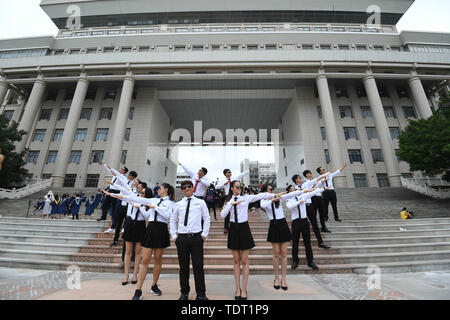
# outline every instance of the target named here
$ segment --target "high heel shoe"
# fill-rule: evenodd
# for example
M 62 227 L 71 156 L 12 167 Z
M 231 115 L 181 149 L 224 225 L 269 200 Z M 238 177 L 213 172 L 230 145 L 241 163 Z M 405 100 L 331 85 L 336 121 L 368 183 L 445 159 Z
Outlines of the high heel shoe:
M 242 291 L 241 294 L 240 300 L 247 300 L 248 297 L 242 297 Z
M 277 291 L 278 290 L 280 289 L 280 285 L 275 285 L 276 280 L 274 280 L 274 287 Z
M 131 283 L 133 284 L 137 284 L 138 281 L 137 280 L 133 281 L 132 279 Z
M 241 300 L 241 296 L 239 295 L 240 296 L 235 295 L 235 300 Z
M 123 287 L 124 286 L 128 284 L 128 281 L 124 282 L 122 282 Z
M 288 289 L 287 285 L 285 286 L 283 286 L 281 285 L 282 290 L 287 291 Z

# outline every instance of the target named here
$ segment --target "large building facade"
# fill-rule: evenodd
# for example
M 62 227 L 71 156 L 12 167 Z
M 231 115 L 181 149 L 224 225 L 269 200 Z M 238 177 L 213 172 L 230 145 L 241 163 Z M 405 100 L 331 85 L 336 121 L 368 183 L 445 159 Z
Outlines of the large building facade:
M 335 183 L 340 187 L 399 186 L 401 176 L 421 175 L 409 171 L 409 165 L 397 157 L 398 135 L 411 119 L 429 117 L 438 106 L 439 96 L 447 92 L 450 78 L 450 34 L 415 32 L 397 32 L 395 25 L 414 0 L 369 0 L 265 1 L 163 1 L 125 0 L 83 1 L 43 0 L 40 5 L 60 30 L 56 36 L 0 40 L 0 112 L 20 123 L 19 128 L 29 132 L 16 148 L 29 150 L 27 167 L 33 179 L 53 177 L 54 185 L 80 188 L 101 186 L 105 173 L 98 164 L 102 159 L 117 167 L 123 164 L 135 170 L 150 184 L 167 181 L 175 184 L 177 150 L 171 142 L 175 130 L 181 130 L 184 137 L 197 136 L 193 121 L 201 121 L 207 138 L 218 142 L 227 129 L 255 129 L 269 134 L 269 141 L 276 149 L 277 185 L 282 187 L 291 182 L 289 177 L 308 168 L 315 171 L 318 166 L 339 167 L 347 161 L 350 165 Z M 379 25 L 367 24 L 379 18 Z M 191 144 L 195 142 L 183 139 L 183 143 Z

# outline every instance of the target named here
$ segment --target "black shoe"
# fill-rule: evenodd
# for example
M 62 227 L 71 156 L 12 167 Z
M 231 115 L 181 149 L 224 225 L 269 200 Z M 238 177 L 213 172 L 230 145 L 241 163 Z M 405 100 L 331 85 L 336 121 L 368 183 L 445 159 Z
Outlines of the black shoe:
M 188 298 L 188 294 L 181 294 L 181 297 L 180 295 L 179 300 L 190 300 Z
M 321 228 L 321 232 L 331 233 L 331 231 L 327 228 Z
M 134 296 L 133 296 L 132 300 L 141 300 L 142 298 L 142 291 L 138 289 L 136 289 L 135 292 Z
M 328 221 L 329 219 L 328 215 L 326 218 L 325 216 L 325 221 Z
M 275 279 L 274 281 L 274 287 L 277 291 L 278 290 L 280 289 L 280 285 L 275 285 Z
M 116 246 L 119 244 L 117 243 L 119 242 L 115 241 L 109 246 L 112 247 Z
M 310 267 L 314 270 L 318 270 L 319 269 L 317 265 L 313 262 L 310 264 L 308 264 L 308 267 Z
M 339 222 L 343 221 L 341 219 L 337 218 L 335 218 L 335 221 Z
M 156 296 L 161 296 L 162 294 L 161 290 L 159 289 L 157 285 L 153 285 L 155 286 L 152 286 L 150 292 Z
M 205 301 L 210 300 L 204 295 L 200 296 L 198 296 L 197 295 L 196 300 L 201 300 Z
M 294 261 L 293 260 L 291 268 L 294 269 L 296 269 L 298 266 L 298 262 Z
M 124 286 L 128 284 L 129 282 L 127 280 L 126 282 L 122 282 L 123 287 Z
M 133 281 L 132 279 L 131 283 L 133 284 L 137 284 L 138 281 L 137 280 Z
M 318 247 L 326 249 L 330 249 L 331 247 L 323 243 L 318 245 L 320 246 Z
M 100 219 L 97 219 L 97 221 L 103 221 L 107 219 L 98 218 Z
M 283 287 L 285 286 L 281 286 L 282 290 L 287 291 L 288 289 L 288 287 L 287 286 Z

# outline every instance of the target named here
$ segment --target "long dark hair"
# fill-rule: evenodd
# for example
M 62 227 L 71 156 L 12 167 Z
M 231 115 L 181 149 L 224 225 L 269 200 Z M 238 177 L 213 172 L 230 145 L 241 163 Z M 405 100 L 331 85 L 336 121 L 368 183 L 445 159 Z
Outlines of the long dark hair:
M 229 202 L 231 199 L 233 195 L 233 193 L 231 189 L 233 188 L 236 183 L 241 182 L 237 180 L 233 180 L 230 185 L 230 188 L 229 193 L 225 201 L 225 204 Z
M 163 183 L 162 186 L 163 187 L 168 190 L 168 195 L 171 201 L 175 201 L 175 200 L 174 196 L 175 192 L 174 188 L 169 184 L 167 183 Z
M 269 186 L 271 186 L 273 191 L 273 186 L 269 184 L 264 184 L 261 188 L 261 192 L 267 192 Z M 277 202 L 273 202 L 276 208 L 278 208 L 280 206 L 280 202 L 278 200 Z
M 144 198 L 153 198 L 153 192 L 151 188 L 145 188 L 144 193 Z M 146 210 L 149 210 L 150 207 L 149 206 L 145 206 Z

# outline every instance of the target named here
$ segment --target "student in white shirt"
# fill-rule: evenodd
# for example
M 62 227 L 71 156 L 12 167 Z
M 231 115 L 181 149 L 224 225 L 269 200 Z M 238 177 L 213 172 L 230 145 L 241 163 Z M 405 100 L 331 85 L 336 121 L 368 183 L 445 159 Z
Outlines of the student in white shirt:
M 124 230 L 122 237 L 126 244 L 126 247 L 124 263 L 124 280 L 121 285 L 128 285 L 129 272 L 133 249 L 135 246 L 135 257 L 134 270 L 132 280 L 132 284 L 137 284 L 137 275 L 141 259 L 141 242 L 143 241 L 146 231 L 145 217 L 139 209 L 131 205 L 131 209 L 127 212 L 127 216 L 125 221 Z M 147 188 L 141 191 L 140 196 L 146 198 L 151 198 L 153 195 L 151 188 Z M 117 194 L 113 194 L 105 191 L 105 194 L 125 201 L 126 196 Z M 130 200 L 126 200 L 133 204 L 138 204 Z
M 186 180 L 181 183 L 181 189 L 184 195 L 183 199 L 175 203 L 172 214 L 170 218 L 170 230 L 171 236 L 175 241 L 177 248 L 180 269 L 179 273 L 180 277 L 180 287 L 181 295 L 179 300 L 188 300 L 188 296 L 190 291 L 189 280 L 189 268 L 191 257 L 195 282 L 196 300 L 208 300 L 206 293 L 204 270 L 204 242 L 209 234 L 210 224 L 210 216 L 205 201 L 194 196 L 192 181 Z
M 230 192 L 226 200 L 226 204 L 221 212 L 221 217 L 224 218 L 230 213 L 230 229 L 228 235 L 228 240 L 227 247 L 232 250 L 234 265 L 233 265 L 236 288 L 235 300 L 247 300 L 247 287 L 249 272 L 249 250 L 255 246 L 248 222 L 248 208 L 250 203 L 265 199 L 272 199 L 282 195 L 280 194 L 261 193 L 257 195 L 241 195 L 241 183 L 235 180 L 230 183 Z M 242 290 L 240 283 L 240 269 L 241 263 L 243 270 L 243 279 Z
M 210 185 L 211 184 L 209 180 L 206 176 L 206 175 L 208 171 L 205 167 L 200 168 L 198 172 L 196 173 L 190 169 L 178 162 L 189 176 L 190 176 L 192 180 L 191 181 L 193 184 L 193 192 L 194 196 L 200 199 L 204 199 L 205 197 L 206 191 Z
M 97 219 L 97 221 L 106 220 L 108 211 L 111 211 L 111 216 L 113 217 L 115 213 L 117 199 L 113 197 L 107 197 L 106 195 L 101 207 L 102 211 L 102 214 L 101 218 Z M 120 191 L 115 187 L 111 185 L 107 189 L 109 193 L 117 193 L 117 195 Z M 125 175 L 128 171 L 128 167 L 122 167 L 119 171 L 120 175 Z M 112 178 L 112 183 L 114 183 L 117 179 L 117 177 Z M 111 228 L 107 231 L 111 232 L 114 230 Z M 104 165 L 104 162 L 102 162 L 102 165 Z M 109 182 L 106 183 L 110 184 Z
M 345 163 L 342 168 L 330 174 L 327 178 L 322 184 L 324 187 L 328 187 L 328 190 L 325 190 L 323 194 L 323 205 L 324 209 L 325 221 L 328 221 L 328 211 L 330 201 L 333 210 L 334 216 L 335 221 L 339 222 L 343 221 L 339 217 L 337 207 L 337 199 L 336 194 L 333 183 L 333 178 L 342 172 L 348 165 L 348 163 Z M 317 171 L 321 176 L 327 171 L 322 167 L 318 167 Z
M 225 201 L 230 191 L 230 186 L 232 181 L 236 180 L 238 181 L 243 177 L 251 172 L 253 172 L 253 167 L 249 170 L 245 171 L 237 176 L 236 177 L 232 176 L 232 173 L 230 169 L 224 169 L 223 172 L 225 179 L 217 183 L 216 188 L 217 189 L 222 189 L 224 190 L 224 194 L 223 203 L 225 203 Z M 230 217 L 229 215 L 225 218 L 224 223 L 224 231 L 225 235 L 227 233 L 229 228 Z
M 287 267 L 287 249 L 288 245 L 292 239 L 292 235 L 285 217 L 281 202 L 302 194 L 307 191 L 298 190 L 270 200 L 261 200 L 260 205 L 263 210 L 267 213 L 270 223 L 267 239 L 268 242 L 271 242 L 273 251 L 273 265 L 275 278 L 274 283 L 274 287 L 276 290 L 280 289 L 279 266 L 280 254 L 281 256 L 282 274 L 281 287 L 285 292 L 288 288 L 286 279 Z M 261 192 L 273 193 L 273 186 L 265 184 L 261 187 Z

